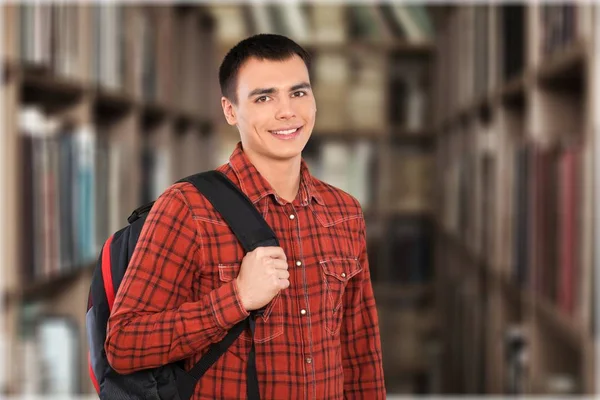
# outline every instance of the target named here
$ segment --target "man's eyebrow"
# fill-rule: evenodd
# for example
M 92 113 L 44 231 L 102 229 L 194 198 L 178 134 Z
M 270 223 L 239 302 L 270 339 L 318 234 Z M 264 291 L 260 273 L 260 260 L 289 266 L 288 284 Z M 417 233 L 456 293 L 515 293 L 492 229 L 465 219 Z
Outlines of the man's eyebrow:
M 248 96 L 250 98 L 257 95 L 263 95 L 272 94 L 277 92 L 277 88 L 258 88 L 251 91 Z M 307 82 L 302 82 L 291 87 L 289 91 L 295 91 L 301 89 L 311 89 L 311 85 Z
M 291 87 L 290 91 L 293 91 L 301 89 L 311 89 L 311 85 L 307 82 L 302 82 L 302 83 L 295 85 Z
M 274 93 L 277 91 L 275 88 L 258 88 L 251 91 L 248 96 L 249 98 L 254 96 L 257 95 L 273 94 Z

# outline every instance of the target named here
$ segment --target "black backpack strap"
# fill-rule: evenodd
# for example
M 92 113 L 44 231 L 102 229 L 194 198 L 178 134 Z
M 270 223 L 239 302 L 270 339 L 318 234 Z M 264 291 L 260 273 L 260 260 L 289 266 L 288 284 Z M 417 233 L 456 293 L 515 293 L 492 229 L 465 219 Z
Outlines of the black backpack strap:
M 278 246 L 279 243 L 274 233 L 262 216 L 245 194 L 223 174 L 218 171 L 212 170 L 190 176 L 181 180 L 191 183 L 206 197 L 225 220 L 240 242 L 246 253 L 262 246 Z M 235 325 L 220 342 L 212 344 L 207 352 L 187 374 L 194 377 L 194 385 L 204 374 L 234 342 L 245 329 L 249 328 L 253 338 L 255 330 L 255 318 L 263 313 L 265 308 L 251 312 L 249 317 Z M 254 340 L 253 340 L 248 358 L 247 371 L 247 400 L 260 400 L 256 365 Z
M 184 178 L 183 180 L 193 184 L 212 204 L 225 220 L 244 248 L 245 252 L 250 252 L 260 246 L 279 246 L 278 241 L 274 233 L 256 208 L 242 191 L 222 173 L 218 171 L 211 170 Z

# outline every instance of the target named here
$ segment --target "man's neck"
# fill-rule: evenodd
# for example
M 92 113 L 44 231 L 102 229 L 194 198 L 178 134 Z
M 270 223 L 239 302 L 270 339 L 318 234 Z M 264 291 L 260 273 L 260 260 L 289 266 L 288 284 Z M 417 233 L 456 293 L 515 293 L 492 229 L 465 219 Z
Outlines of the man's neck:
M 276 192 L 278 196 L 289 202 L 293 201 L 297 195 L 300 181 L 300 175 L 301 157 L 299 156 L 293 159 L 279 161 L 270 159 L 268 160 L 258 155 L 247 152 L 247 155 L 250 161 L 262 176 L 266 179 Z

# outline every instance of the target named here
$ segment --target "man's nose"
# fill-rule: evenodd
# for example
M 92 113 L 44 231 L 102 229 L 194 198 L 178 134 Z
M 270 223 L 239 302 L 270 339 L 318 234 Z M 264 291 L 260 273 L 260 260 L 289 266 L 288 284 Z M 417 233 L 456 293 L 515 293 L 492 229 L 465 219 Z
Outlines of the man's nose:
M 287 119 L 291 118 L 295 116 L 295 112 L 292 106 L 291 100 L 289 99 L 284 99 L 279 102 L 278 108 L 276 114 L 276 118 L 279 119 Z

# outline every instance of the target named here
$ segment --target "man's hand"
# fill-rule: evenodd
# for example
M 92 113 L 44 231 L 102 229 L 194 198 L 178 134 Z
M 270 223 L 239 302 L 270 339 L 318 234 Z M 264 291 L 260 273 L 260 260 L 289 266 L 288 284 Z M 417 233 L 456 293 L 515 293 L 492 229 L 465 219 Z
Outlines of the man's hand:
M 290 286 L 287 259 L 283 250 L 281 247 L 260 247 L 246 254 L 242 262 L 239 274 L 236 279 L 239 294 L 243 307 L 248 311 L 259 309 L 271 301 L 277 294 L 281 290 Z

